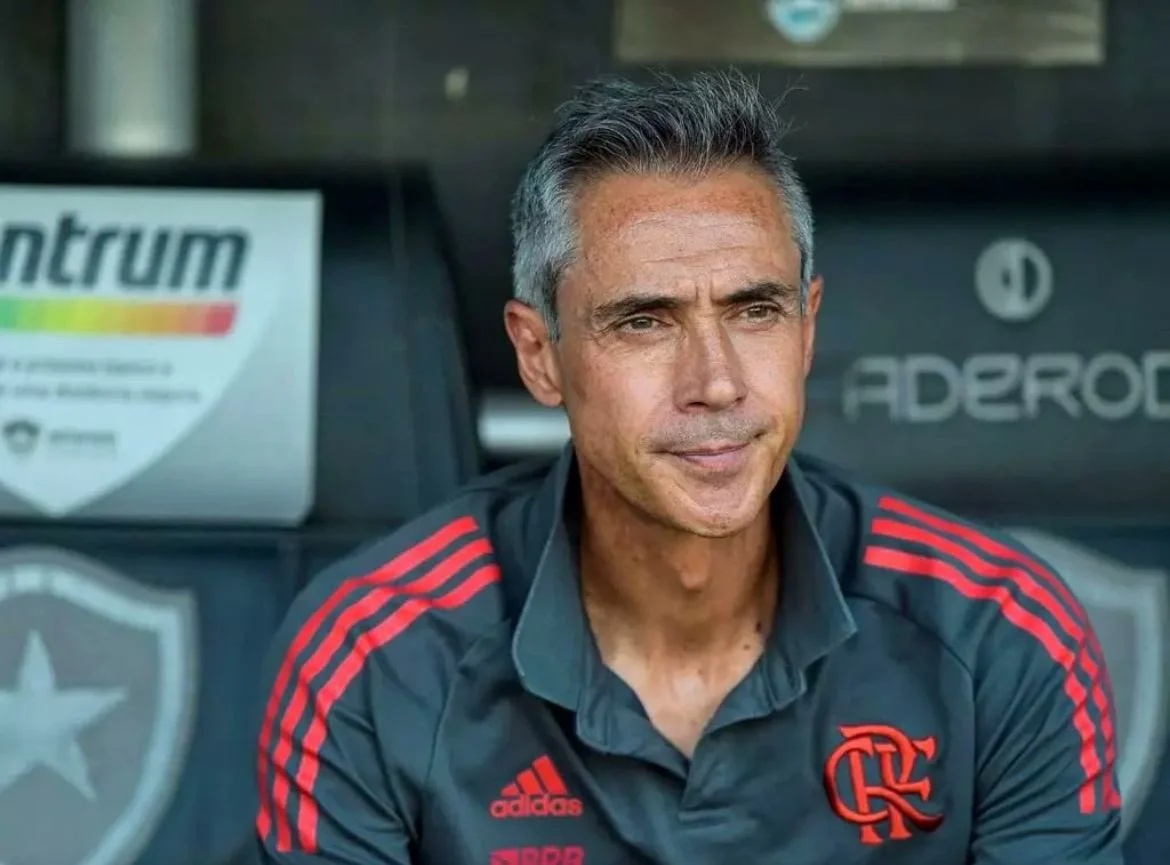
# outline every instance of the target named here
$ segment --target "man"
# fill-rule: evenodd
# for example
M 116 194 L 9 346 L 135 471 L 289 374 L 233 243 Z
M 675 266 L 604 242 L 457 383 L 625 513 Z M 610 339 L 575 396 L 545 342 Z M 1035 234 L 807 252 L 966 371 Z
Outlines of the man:
M 772 863 L 942 865 L 1120 864 L 1113 716 L 1102 655 L 1082 610 L 1058 576 L 1008 538 L 794 455 L 823 284 L 814 276 L 811 208 L 790 160 L 781 152 L 778 116 L 743 76 L 707 75 L 640 86 L 608 81 L 586 87 L 562 110 L 514 199 L 515 293 L 504 314 L 523 382 L 535 400 L 567 411 L 573 443 L 553 466 L 520 466 L 490 477 L 315 580 L 296 603 L 278 641 L 260 746 L 258 834 L 266 862 L 344 865 L 579 865 Z

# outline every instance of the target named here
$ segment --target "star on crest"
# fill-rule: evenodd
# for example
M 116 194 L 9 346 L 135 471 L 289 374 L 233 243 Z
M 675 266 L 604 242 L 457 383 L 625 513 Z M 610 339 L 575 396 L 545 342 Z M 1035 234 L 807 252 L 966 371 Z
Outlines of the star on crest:
M 88 800 L 97 798 L 91 782 L 87 760 L 77 739 L 80 734 L 106 715 L 126 698 L 125 688 L 92 689 L 82 688 L 58 689 L 50 655 L 40 633 L 34 630 L 29 634 L 13 688 L 0 690 L 0 796 L 28 773 L 40 766 L 52 771 Z

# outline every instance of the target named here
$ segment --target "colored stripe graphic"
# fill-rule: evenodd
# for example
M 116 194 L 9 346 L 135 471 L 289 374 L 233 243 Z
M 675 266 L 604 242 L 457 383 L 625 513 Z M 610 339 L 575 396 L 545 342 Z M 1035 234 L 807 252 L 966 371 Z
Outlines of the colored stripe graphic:
M 878 516 L 870 528 L 875 535 L 921 545 L 957 560 L 974 576 L 1001 582 L 990 587 L 970 580 L 956 567 L 939 559 L 883 547 L 870 547 L 864 557 L 868 564 L 937 579 L 947 583 L 969 598 L 994 601 L 1008 620 L 1039 641 L 1051 658 L 1066 671 L 1065 690 L 1074 707 L 1073 723 L 1082 740 L 1080 761 L 1086 777 L 1078 797 L 1082 812 L 1091 813 L 1096 807 L 1095 778 L 1105 775 L 1103 797 L 1106 807 L 1118 807 L 1120 798 L 1112 784 L 1111 768 L 1115 749 L 1109 703 L 1101 687 L 1101 668 L 1090 654 L 1089 647 L 1097 644 L 1090 625 L 1074 621 L 1049 591 L 1041 587 L 1034 572 L 1018 566 L 987 561 L 967 547 L 918 526 Z M 1023 555 L 971 529 L 930 515 L 904 502 L 884 497 L 880 503 L 881 508 L 915 519 L 977 545 L 986 553 L 1041 567 Z M 1089 694 L 1075 673 L 1077 662 L 1088 677 L 1095 704 L 1100 712 L 1105 761 L 1104 768 L 1096 746 L 1096 729 L 1087 707 Z M 1073 642 L 1072 649 L 1044 620 L 1025 609 L 1004 583 L 1009 583 L 1024 596 L 1041 607 Z M 1063 590 L 1074 616 L 1085 616 L 1084 611 L 1054 574 L 1047 574 L 1051 582 Z
M 297 825 L 300 845 L 307 852 L 316 852 L 318 812 L 313 792 L 319 765 L 319 750 L 326 737 L 326 719 L 329 711 L 355 677 L 359 674 L 369 654 L 390 642 L 430 609 L 454 609 L 468 602 L 482 590 L 500 579 L 499 567 L 493 564 L 482 566 L 448 592 L 434 600 L 416 597 L 410 599 L 358 641 L 319 692 L 310 725 L 302 741 L 302 759 L 296 775 L 296 784 L 301 797 Z
M 437 599 L 419 596 L 437 590 L 474 561 L 492 553 L 489 541 L 479 537 L 438 561 L 425 575 L 404 585 L 384 584 L 402 577 L 478 528 L 473 520 L 467 517 L 451 524 L 373 573 L 344 582 L 297 634 L 281 668 L 271 696 L 260 745 L 261 811 L 257 819 L 257 830 L 264 836 L 275 823 L 277 847 L 284 852 L 293 849 L 289 820 L 289 799 L 294 785 L 299 797 L 298 838 L 303 849 L 316 849 L 317 806 L 312 794 L 318 768 L 319 749 L 327 734 L 325 720 L 334 703 L 360 671 L 367 655 L 391 640 L 428 609 L 457 607 L 500 576 L 494 565 L 482 567 Z M 375 587 L 342 610 L 336 621 L 325 630 L 325 636 L 293 677 L 293 668 L 299 655 L 307 648 L 328 615 L 353 591 L 369 584 Z M 321 675 L 350 640 L 351 632 L 368 618 L 378 622 L 370 631 L 357 637 L 345 658 L 314 696 L 308 688 L 313 679 Z M 265 802 L 269 766 L 265 755 L 275 733 L 276 737 L 272 763 L 271 805 Z M 299 740 L 295 731 L 308 709 L 310 722 L 304 737 Z M 288 707 L 280 714 L 279 705 L 291 678 L 293 687 Z M 289 775 L 294 749 L 300 754 L 295 780 Z M 388 615 L 386 607 L 398 607 Z
M 1077 626 L 1069 627 L 1067 617 L 1057 618 L 1061 625 L 1082 649 L 1081 662 L 1093 685 L 1093 701 L 1100 714 L 1102 734 L 1105 742 L 1105 763 L 1103 799 L 1106 807 L 1119 810 L 1122 804 L 1112 771 L 1116 757 L 1116 736 L 1112 719 L 1113 692 L 1107 669 L 1104 665 L 1104 653 L 1085 610 L 1064 582 L 1036 559 L 1001 543 L 967 526 L 943 519 L 898 499 L 887 496 L 879 500 L 879 507 L 965 541 L 988 555 L 1013 562 L 1026 568 L 1029 576 L 1042 580 L 1073 616 Z M 1044 607 L 1055 617 L 1060 605 L 1053 603 Z
M 463 517 L 450 523 L 372 572 L 345 580 L 338 585 L 326 600 L 298 630 L 283 659 L 267 704 L 259 742 L 258 785 L 260 804 L 257 820 L 257 830 L 261 838 L 266 837 L 271 828 L 272 818 L 268 779 L 269 762 L 268 753 L 279 711 L 297 660 L 315 638 L 324 621 L 351 595 L 364 588 L 390 583 L 403 577 L 443 551 L 458 540 L 479 530 L 476 522 L 471 517 Z
M 1066 671 L 1065 692 L 1074 705 L 1074 725 L 1082 741 L 1080 760 L 1086 778 L 1079 795 L 1081 812 L 1090 813 L 1095 807 L 1092 782 L 1101 767 L 1096 753 L 1094 728 L 1086 710 L 1087 692 L 1073 674 L 1075 656 L 1040 618 L 1024 609 L 1004 585 L 981 585 L 967 578 L 957 567 L 933 557 L 912 554 L 905 551 L 882 547 L 868 547 L 864 559 L 868 565 L 939 580 L 948 584 L 965 596 L 975 600 L 991 600 L 999 606 L 1006 619 L 1036 639 L 1055 662 Z
M 105 336 L 222 336 L 232 331 L 237 315 L 237 305 L 224 303 L 174 303 L 138 302 L 99 298 L 69 299 L 23 298 L 0 297 L 0 330 L 17 331 L 29 333 L 50 333 Z

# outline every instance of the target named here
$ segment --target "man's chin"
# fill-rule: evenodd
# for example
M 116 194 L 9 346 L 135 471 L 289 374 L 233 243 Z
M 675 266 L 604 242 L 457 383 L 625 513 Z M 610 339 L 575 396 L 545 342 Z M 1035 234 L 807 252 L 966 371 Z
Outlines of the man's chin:
M 729 513 L 716 511 L 698 512 L 692 511 L 685 513 L 672 513 L 672 521 L 678 529 L 695 536 L 711 539 L 732 537 L 739 534 L 749 528 L 758 515 L 758 511 L 748 514 L 737 512 Z
M 666 510 L 671 521 L 682 530 L 701 537 L 718 538 L 733 536 L 743 531 L 753 523 L 766 505 L 766 498 L 762 498 L 755 490 L 741 488 L 737 490 L 692 490 L 676 491 L 666 502 Z
M 680 530 L 699 536 L 713 538 L 729 537 L 741 532 L 753 523 L 767 504 L 769 490 L 763 476 L 767 468 L 758 464 L 763 454 L 749 445 L 746 461 L 733 467 L 720 466 L 716 469 L 705 465 L 695 466 L 672 455 L 662 455 L 650 473 L 661 516 Z

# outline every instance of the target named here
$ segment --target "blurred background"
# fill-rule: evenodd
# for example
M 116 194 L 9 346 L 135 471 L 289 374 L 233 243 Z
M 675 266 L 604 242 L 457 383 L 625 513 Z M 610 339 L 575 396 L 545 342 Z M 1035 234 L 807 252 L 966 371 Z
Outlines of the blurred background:
M 500 315 L 510 291 L 509 196 L 557 107 L 582 80 L 610 71 L 633 77 L 735 65 L 755 76 L 791 117 L 790 147 L 809 185 L 818 219 L 817 264 L 827 283 L 803 448 L 935 502 L 1008 527 L 1065 573 L 1096 626 L 1113 674 L 1129 863 L 1162 865 L 1170 838 L 1170 768 L 1162 767 L 1168 689 L 1166 569 L 1170 569 L 1170 106 L 1170 6 L 1153 0 L 397 0 L 0 0 L 0 862 L 24 865 L 173 865 L 251 862 L 259 664 L 292 596 L 326 563 L 440 501 L 481 470 L 558 449 L 567 435 L 561 416 L 537 410 L 522 394 Z

